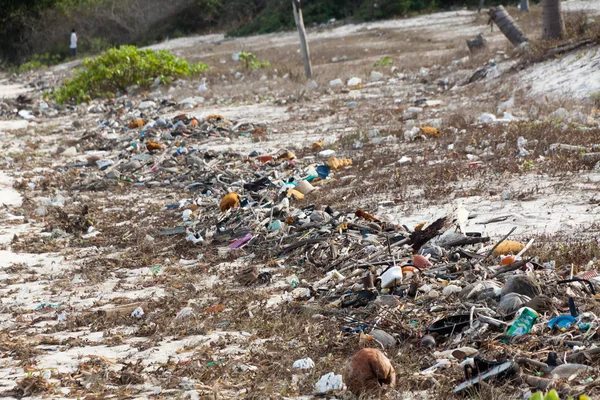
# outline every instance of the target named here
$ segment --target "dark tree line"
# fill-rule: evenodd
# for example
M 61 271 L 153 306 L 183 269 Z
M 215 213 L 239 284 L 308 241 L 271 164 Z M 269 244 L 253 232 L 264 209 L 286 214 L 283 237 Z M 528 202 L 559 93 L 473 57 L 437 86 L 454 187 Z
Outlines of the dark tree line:
M 146 44 L 169 37 L 218 30 L 226 30 L 233 36 L 274 32 L 295 27 L 290 0 L 0 0 L 0 63 L 17 63 L 25 61 L 33 55 L 49 53 L 67 56 L 69 31 L 74 27 L 80 34 L 80 53 L 94 53 L 111 46 L 122 44 Z M 388 18 L 426 11 L 468 6 L 476 7 L 480 0 L 303 0 L 301 5 L 306 26 L 325 22 L 333 18 L 361 21 Z M 487 5 L 500 4 L 501 0 L 486 0 Z

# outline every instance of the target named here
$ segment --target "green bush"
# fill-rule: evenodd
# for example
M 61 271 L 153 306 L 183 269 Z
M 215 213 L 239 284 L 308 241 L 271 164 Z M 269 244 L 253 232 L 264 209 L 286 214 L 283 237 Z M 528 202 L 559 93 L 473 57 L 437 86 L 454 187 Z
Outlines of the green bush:
M 18 73 L 23 73 L 42 68 L 45 68 L 49 66 L 55 65 L 59 63 L 63 60 L 62 56 L 58 54 L 53 54 L 48 53 L 40 55 L 36 54 L 28 62 L 21 64 L 17 70 Z
M 122 46 L 118 49 L 114 48 L 109 50 L 94 59 L 85 59 L 82 64 L 83 69 L 75 70 L 73 78 L 66 80 L 63 86 L 56 88 L 50 96 L 60 104 L 69 103 L 79 103 L 100 97 L 112 97 L 118 92 L 125 92 L 127 88 L 133 85 L 137 85 L 143 88 L 148 88 L 158 78 L 162 84 L 170 83 L 173 79 L 198 74 L 209 68 L 203 63 L 194 64 L 173 55 L 170 51 L 164 50 L 157 51 L 147 50 L 141 50 L 134 46 Z
M 552 389 L 548 393 L 544 394 L 543 392 L 539 391 L 533 394 L 530 398 L 530 400 L 560 400 L 560 398 L 556 390 Z M 586 395 L 582 395 L 578 397 L 578 400 L 590 400 L 592 399 L 588 396 Z M 567 400 L 574 400 L 574 398 L 569 396 Z
M 377 61 L 374 65 L 374 67 L 388 67 L 393 65 L 393 61 L 391 57 L 387 56 Z
M 270 67 L 270 62 L 263 60 L 257 60 L 256 56 L 252 53 L 244 51 L 239 53 L 239 59 L 243 62 L 246 69 L 253 71 L 260 69 L 266 68 Z

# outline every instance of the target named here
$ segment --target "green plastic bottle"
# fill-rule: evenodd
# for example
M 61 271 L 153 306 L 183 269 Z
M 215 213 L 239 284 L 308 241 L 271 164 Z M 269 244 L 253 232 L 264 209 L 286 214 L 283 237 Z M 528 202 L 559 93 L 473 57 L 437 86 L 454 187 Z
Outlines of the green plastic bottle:
M 539 315 L 536 311 L 528 307 L 523 307 L 518 311 L 515 319 L 509 327 L 507 331 L 507 335 L 512 336 L 521 336 L 525 334 L 530 332 L 537 319 Z

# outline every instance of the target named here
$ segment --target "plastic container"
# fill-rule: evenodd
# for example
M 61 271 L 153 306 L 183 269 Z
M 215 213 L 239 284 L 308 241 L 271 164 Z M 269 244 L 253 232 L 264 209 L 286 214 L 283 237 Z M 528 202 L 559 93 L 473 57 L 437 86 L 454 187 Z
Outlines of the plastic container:
M 515 320 L 511 323 L 507 331 L 507 335 L 512 336 L 521 336 L 530 332 L 537 319 L 539 315 L 536 311 L 528 307 L 524 307 L 517 311 Z
M 577 318 L 574 317 L 570 315 L 562 315 L 552 319 L 547 323 L 550 328 L 553 329 L 557 329 L 563 331 L 567 330 L 569 328 L 577 322 Z
M 402 272 L 402 268 L 397 266 L 390 268 L 381 275 L 381 288 L 388 288 L 396 285 L 402 283 L 403 274 Z

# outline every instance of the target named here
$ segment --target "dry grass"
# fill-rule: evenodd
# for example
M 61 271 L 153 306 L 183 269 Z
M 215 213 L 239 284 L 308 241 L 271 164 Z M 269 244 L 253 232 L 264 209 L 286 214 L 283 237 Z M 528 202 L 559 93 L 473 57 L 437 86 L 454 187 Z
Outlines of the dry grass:
M 166 188 L 139 188 L 125 181 L 96 191 L 71 190 L 86 179 L 90 172 L 86 168 L 57 173 L 25 172 L 14 187 L 27 195 L 19 212 L 30 221 L 40 223 L 50 232 L 55 228 L 72 231 L 74 235 L 41 238 L 38 232 L 22 235 L 11 244 L 13 251 L 30 253 L 61 252 L 78 266 L 53 281 L 48 291 L 55 296 L 74 290 L 73 277 L 84 279 L 87 290 L 81 297 L 94 298 L 103 282 L 116 280 L 112 293 L 144 289 L 163 289 L 163 297 L 99 299 L 86 309 L 73 308 L 65 324 L 49 324 L 43 344 L 73 348 L 91 345 L 86 339 L 55 340 L 51 334 L 66 331 L 103 332 L 103 343 L 110 347 L 128 344 L 139 351 L 151 349 L 165 341 L 218 332 L 218 340 L 189 346 L 149 373 L 140 364 L 119 359 L 124 368 L 118 372 L 107 372 L 109 364 L 100 358 L 83 358 L 76 374 L 61 377 L 60 385 L 74 388 L 72 394 L 85 395 L 82 384 L 91 384 L 86 398 L 135 397 L 142 383 L 180 390 L 185 378 L 193 380 L 204 398 L 275 399 L 312 393 L 314 383 L 326 372 L 342 373 L 345 363 L 360 346 L 358 335 L 343 332 L 341 327 L 372 323 L 380 311 L 373 308 L 351 311 L 359 321 L 348 322 L 349 312 L 325 307 L 336 298 L 315 295 L 315 302 L 300 301 L 268 308 L 267 299 L 289 288 L 276 285 L 293 273 L 310 282 L 322 277 L 324 267 L 300 256 L 273 260 L 279 251 L 278 242 L 254 244 L 220 260 L 214 247 L 194 247 L 181 236 L 159 237 L 156 232 L 181 224 L 181 209 L 169 210 L 164 206 L 193 195 L 184 190 L 184 180 Z M 390 200 L 408 213 L 412 207 L 444 203 L 454 198 L 472 196 L 497 197 L 507 182 L 532 174 L 558 178 L 564 184 L 593 168 L 576 153 L 544 154 L 550 145 L 557 142 L 591 147 L 600 141 L 600 129 L 549 121 L 480 126 L 474 120 L 480 111 L 494 111 L 498 102 L 513 95 L 520 109 L 530 108 L 525 92 L 506 82 L 473 85 L 456 94 L 440 88 L 438 80 L 448 76 L 458 83 L 500 51 L 515 57 L 505 40 L 493 40 L 489 49 L 454 69 L 447 67 L 451 61 L 469 55 L 462 37 L 442 40 L 429 33 L 376 29 L 345 38 L 325 39 L 311 46 L 318 90 L 307 90 L 294 41 L 279 47 L 258 46 L 245 48 L 271 63 L 271 67 L 245 74 L 243 81 L 233 78 L 240 66 L 231 61 L 231 53 L 239 50 L 240 42 L 225 42 L 208 56 L 197 50 L 191 59 L 206 61 L 213 66 L 207 78 L 215 93 L 206 97 L 211 105 L 267 102 L 287 107 L 290 120 L 274 123 L 251 139 L 257 149 L 277 141 L 272 128 L 284 133 L 302 130 L 312 133 L 324 125 L 323 138 L 339 140 L 331 146 L 339 157 L 352 157 L 353 166 L 339 171 L 318 192 L 293 206 L 331 206 L 335 211 L 352 212 L 358 207 L 376 212 L 378 200 Z M 415 346 L 425 327 L 439 316 L 428 311 L 428 303 L 413 305 L 406 302 L 405 309 L 379 325 L 399 338 L 402 344 L 387 352 L 400 376 L 398 387 L 372 397 L 397 400 L 406 392 L 428 391 L 430 398 L 458 398 L 448 393 L 465 377 L 459 367 L 424 376 L 416 373 L 436 363 L 433 353 Z M 561 268 L 571 263 L 582 267 L 600 255 L 596 240 L 540 236 L 530 254 L 543 262 L 554 259 Z M 375 68 L 388 73 L 388 67 L 374 68 L 374 64 L 386 55 L 409 77 L 393 86 L 365 87 L 360 93 L 382 95 L 372 100 L 361 99 L 355 108 L 347 107 L 347 90 L 330 90 L 328 83 L 332 78 L 366 77 Z M 416 121 L 417 126 L 426 124 L 434 117 L 442 119 L 442 135 L 406 143 L 402 135 L 406 128 L 404 113 L 413 98 L 443 99 L 445 105 L 470 100 L 468 106 L 436 113 L 428 108 Z M 544 344 L 533 339 L 528 343 L 504 345 L 494 340 L 472 342 L 489 360 L 526 351 L 545 352 Z M 276 284 L 244 287 L 234 281 L 237 271 L 248 264 L 271 268 Z M 33 364 L 39 355 L 36 340 L 6 340 L 1 351 L 24 365 Z M 514 382 L 484 385 L 468 397 L 484 399 L 513 399 L 521 395 Z M 33 196 L 52 197 L 60 190 L 73 198 L 60 213 L 50 213 L 43 218 L 34 214 L 38 205 Z M 25 171 L 34 166 L 53 166 L 52 156 L 39 154 L 31 141 L 15 159 L 16 168 Z M 535 6 L 530 14 L 511 12 L 532 39 L 540 29 L 540 9 Z M 53 391 L 34 375 L 19 383 L 20 395 Z M 374 128 L 399 140 L 391 144 L 372 144 L 364 134 Z M 317 367 L 305 374 L 291 368 L 294 360 L 311 356 Z M 15 265 L 8 270 L 15 283 L 38 277 Z M 516 142 L 521 135 L 529 141 L 530 156 L 519 158 Z M 537 187 L 525 187 L 514 198 L 526 200 L 541 195 Z M 205 224 L 214 224 L 216 205 L 202 210 Z M 96 238 L 82 239 L 89 221 L 101 234 Z M 309 143 L 300 143 L 299 157 L 315 155 Z M 481 155 L 483 166 L 469 166 L 467 154 Z M 142 304 L 146 317 L 137 320 L 130 311 Z M 236 258 L 257 251 L 256 259 L 235 264 Z M 100 143 L 93 138 L 81 146 L 86 150 L 95 150 Z M 184 306 L 194 310 L 189 318 L 175 318 Z M 475 16 L 472 27 L 485 24 L 486 15 Z M 555 110 L 556 103 L 540 106 L 540 114 Z M 395 162 L 403 156 L 412 157 L 412 164 L 400 165 Z M 204 256 L 197 264 L 183 266 L 178 259 L 195 260 Z M 432 68 L 427 78 L 417 73 L 420 66 Z M 44 313 L 36 321 L 55 320 L 55 314 Z M 348 56 L 348 61 L 333 64 L 332 57 Z M 193 86 L 176 93 L 182 97 L 194 92 Z M 153 272 L 136 275 L 143 268 L 159 267 Z M 27 185 L 33 181 L 38 185 L 33 195 Z M 218 277 L 218 284 L 208 285 L 209 277 Z M 238 332 L 248 332 L 244 340 L 234 337 Z M 82 204 L 90 206 L 82 220 Z M 226 351 L 237 346 L 244 350 L 239 353 Z M 438 350 L 450 345 L 440 339 Z M 58 145 L 66 145 L 68 140 L 58 137 Z M 17 334 L 24 334 L 26 326 L 19 326 Z M 297 238 L 287 238 L 282 244 L 290 244 Z M 585 235 L 596 235 L 593 227 Z M 78 253 L 93 249 L 92 255 Z M 489 148 L 494 155 L 482 155 Z

